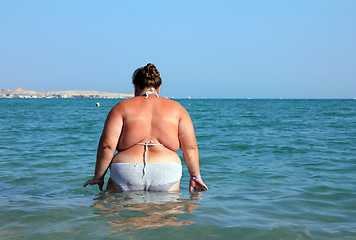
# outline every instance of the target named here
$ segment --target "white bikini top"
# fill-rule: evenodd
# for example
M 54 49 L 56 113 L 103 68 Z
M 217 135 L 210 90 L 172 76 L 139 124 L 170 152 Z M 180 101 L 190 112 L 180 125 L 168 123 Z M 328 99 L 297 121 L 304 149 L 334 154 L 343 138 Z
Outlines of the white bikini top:
M 158 99 L 159 97 L 159 96 L 155 91 L 154 93 L 154 88 L 151 88 L 149 91 L 141 93 L 139 96 L 146 95 L 146 97 L 145 97 L 146 99 L 149 95 L 153 94 L 157 96 Z

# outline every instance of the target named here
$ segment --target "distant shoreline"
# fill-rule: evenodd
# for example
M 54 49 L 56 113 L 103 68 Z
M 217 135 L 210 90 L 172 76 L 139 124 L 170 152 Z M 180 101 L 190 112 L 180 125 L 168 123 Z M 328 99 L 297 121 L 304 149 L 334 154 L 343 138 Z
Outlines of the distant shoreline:
M 21 88 L 14 89 L 2 89 L 0 92 L 0 98 L 104 98 L 108 99 L 125 98 L 129 98 L 134 96 L 133 94 L 115 93 L 105 92 L 93 91 L 79 90 L 57 91 L 39 91 L 25 90 Z
M 0 90 L 0 98 L 29 98 L 33 99 L 40 98 L 49 98 L 47 99 L 56 98 L 65 98 L 74 99 L 87 98 L 110 99 L 121 99 L 134 97 L 134 94 L 115 93 L 107 92 L 94 91 L 80 90 L 56 91 L 39 91 L 25 90 L 21 88 L 17 88 L 15 89 L 4 89 Z M 194 100 L 194 99 L 217 100 L 229 100 L 227 99 L 234 100 L 356 100 L 356 98 L 230 98 L 232 97 L 221 98 L 191 97 L 168 97 L 171 99 L 189 99 Z

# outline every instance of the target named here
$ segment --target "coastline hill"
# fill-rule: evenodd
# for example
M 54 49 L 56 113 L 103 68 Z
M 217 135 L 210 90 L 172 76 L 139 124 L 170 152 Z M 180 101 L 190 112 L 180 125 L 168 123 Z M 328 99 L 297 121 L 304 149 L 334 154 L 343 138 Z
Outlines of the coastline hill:
M 133 94 L 113 93 L 109 92 L 89 91 L 79 90 L 57 91 L 38 91 L 40 92 L 29 90 L 25 90 L 21 88 L 14 89 L 2 89 L 0 92 L 0 98 L 127 98 L 135 96 Z

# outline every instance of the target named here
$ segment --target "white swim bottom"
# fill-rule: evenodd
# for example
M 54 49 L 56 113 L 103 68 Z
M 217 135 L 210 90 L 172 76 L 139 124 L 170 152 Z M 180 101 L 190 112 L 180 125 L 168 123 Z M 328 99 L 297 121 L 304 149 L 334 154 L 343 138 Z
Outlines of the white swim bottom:
M 124 191 L 138 191 L 142 190 L 147 191 L 167 191 L 181 179 L 182 175 L 182 165 L 178 163 L 166 162 L 159 162 L 157 163 L 148 163 L 144 170 L 144 164 L 140 163 L 111 163 L 111 169 L 110 176 L 120 187 Z

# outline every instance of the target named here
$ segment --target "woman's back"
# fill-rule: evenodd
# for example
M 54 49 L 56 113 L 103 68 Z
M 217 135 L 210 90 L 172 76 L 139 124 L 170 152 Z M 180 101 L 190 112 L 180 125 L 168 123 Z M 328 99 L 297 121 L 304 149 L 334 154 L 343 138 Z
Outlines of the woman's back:
M 179 140 L 179 122 L 182 116 L 182 111 L 186 110 L 178 103 L 172 100 L 165 98 L 156 96 L 152 94 L 145 98 L 145 96 L 139 96 L 129 99 L 124 100 L 119 103 L 113 108 L 114 116 L 122 118 L 122 129 L 120 138 L 117 147 L 118 153 L 115 157 L 113 162 L 142 162 L 142 155 L 145 149 L 142 145 L 137 145 L 137 143 L 144 143 L 151 141 L 155 144 L 162 144 L 163 146 L 150 148 L 148 162 L 181 162 L 178 156 L 175 152 L 179 150 L 180 145 Z
M 179 150 L 178 127 L 181 109 L 179 104 L 166 98 L 158 98 L 152 95 L 147 98 L 141 96 L 125 100 L 120 104 L 117 105 L 118 109 L 121 113 L 123 121 L 122 133 L 118 145 L 118 151 L 128 149 L 137 143 L 144 142 L 151 140 L 156 143 L 157 142 L 162 144 L 166 147 L 175 152 Z
M 181 117 L 181 106 L 177 103 L 171 100 L 152 95 L 147 97 L 139 96 L 129 99 L 123 101 L 112 109 L 123 119 L 118 123 L 122 125 L 121 135 L 117 148 L 118 152 L 112 161 L 111 174 L 112 181 L 108 187 L 115 190 L 160 190 L 178 191 L 182 170 L 181 162 L 179 156 L 175 153 L 179 148 L 179 121 Z M 136 175 L 140 175 L 142 170 L 142 177 L 138 179 Z

